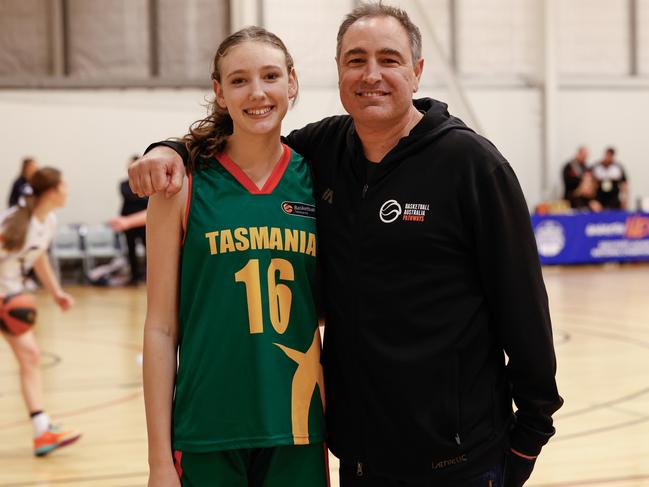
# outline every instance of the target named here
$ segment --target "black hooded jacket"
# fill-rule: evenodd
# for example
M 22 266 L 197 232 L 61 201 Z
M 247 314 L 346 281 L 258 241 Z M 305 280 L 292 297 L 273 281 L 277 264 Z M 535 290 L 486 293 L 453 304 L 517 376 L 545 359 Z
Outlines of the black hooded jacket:
M 497 464 L 509 446 L 525 454 L 535 456 L 554 433 L 551 416 L 562 404 L 555 382 L 556 366 L 547 298 L 527 207 L 520 186 L 509 164 L 489 141 L 474 133 L 458 119 L 449 115 L 445 104 L 426 98 L 414 102 L 425 117 L 370 171 L 350 116 L 330 117 L 290 133 L 286 142 L 314 164 L 320 263 L 322 269 L 326 323 L 323 356 L 325 375 L 328 446 L 344 463 L 362 464 L 379 475 L 403 479 L 429 479 L 437 485 L 454 485 Z M 517 405 L 515 416 L 512 411 L 512 397 Z

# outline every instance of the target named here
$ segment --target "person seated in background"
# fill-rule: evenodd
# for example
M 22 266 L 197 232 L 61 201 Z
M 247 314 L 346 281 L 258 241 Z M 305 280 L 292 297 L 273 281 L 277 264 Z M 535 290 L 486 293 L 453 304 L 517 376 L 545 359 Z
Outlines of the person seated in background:
M 132 192 L 127 179 L 120 182 L 120 190 L 123 200 L 122 210 L 119 217 L 113 218 L 109 222 L 114 231 L 122 231 L 126 237 L 129 263 L 131 276 L 128 284 L 135 285 L 144 280 L 144 270 L 140 268 L 139 262 L 136 250 L 138 240 L 146 247 L 146 233 L 145 226 L 148 197 L 141 198 Z M 140 157 L 134 154 L 129 162 L 129 164 Z
M 22 167 L 20 175 L 14 182 L 11 189 L 8 203 L 8 207 L 16 206 L 19 202 L 20 197 L 25 193 L 31 194 L 31 189 L 29 186 L 29 180 L 34 173 L 38 170 L 38 165 L 35 159 L 31 157 L 25 157 L 22 161 Z
M 609 146 L 605 151 L 603 159 L 591 169 L 597 185 L 596 199 L 601 205 L 603 209 L 627 209 L 628 187 L 627 180 L 623 166 L 618 162 L 615 161 L 615 149 Z
M 585 146 L 580 146 L 577 151 L 574 157 L 564 165 L 562 173 L 564 186 L 564 199 L 570 202 L 572 208 L 584 208 L 584 199 L 588 195 L 582 194 L 581 190 L 588 189 L 588 183 L 584 189 L 582 185 L 585 175 L 588 171 L 587 163 L 588 151 Z M 594 198 L 594 194 L 591 196 Z
M 603 208 L 600 202 L 596 199 L 598 184 L 594 178 L 591 170 L 586 170 L 583 175 L 579 184 L 573 192 L 573 196 L 570 202 L 571 208 L 579 210 L 589 210 L 595 212 L 602 211 Z

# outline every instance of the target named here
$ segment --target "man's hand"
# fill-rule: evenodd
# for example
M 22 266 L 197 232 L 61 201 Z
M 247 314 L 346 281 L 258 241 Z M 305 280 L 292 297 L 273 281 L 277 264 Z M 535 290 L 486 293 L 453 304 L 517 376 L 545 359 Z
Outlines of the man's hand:
M 128 169 L 129 179 L 129 184 L 133 192 L 141 197 L 164 191 L 166 198 L 177 193 L 182 188 L 182 184 L 185 171 L 182 159 L 173 149 L 163 146 L 159 146 L 154 148 L 142 157 L 131 164 Z
M 513 451 L 509 451 L 505 457 L 504 487 L 522 487 L 530 476 L 534 467 L 536 459 L 535 457 L 527 457 Z

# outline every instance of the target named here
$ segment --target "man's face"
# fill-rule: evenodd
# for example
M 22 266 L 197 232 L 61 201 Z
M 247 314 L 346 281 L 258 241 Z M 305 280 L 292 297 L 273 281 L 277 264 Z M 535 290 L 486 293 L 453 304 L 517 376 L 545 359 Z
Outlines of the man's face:
M 578 157 L 576 157 L 579 162 L 584 163 L 586 162 L 588 157 L 588 153 L 587 149 L 583 148 L 580 148 L 578 151 L 577 156 Z
M 340 53 L 337 60 L 339 80 L 340 99 L 345 109 L 352 117 L 356 125 L 362 125 L 374 128 L 387 128 L 397 124 L 406 117 L 412 106 L 412 94 L 417 91 L 423 63 L 423 58 L 413 63 L 408 36 L 401 24 L 394 17 L 373 17 L 361 19 L 350 26 L 342 39 Z

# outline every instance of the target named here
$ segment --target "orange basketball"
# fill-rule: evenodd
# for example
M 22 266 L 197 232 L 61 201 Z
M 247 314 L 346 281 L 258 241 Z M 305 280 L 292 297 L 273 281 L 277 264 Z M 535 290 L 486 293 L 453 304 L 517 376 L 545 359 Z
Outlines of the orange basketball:
M 18 293 L 4 297 L 0 305 L 0 329 L 12 335 L 20 335 L 31 329 L 35 322 L 36 318 L 36 305 L 32 295 L 23 293 Z

